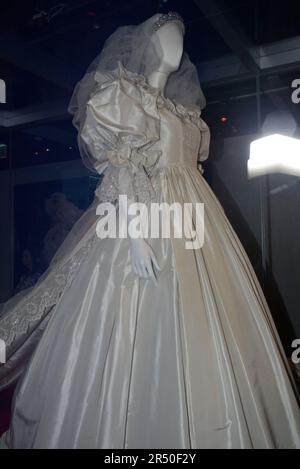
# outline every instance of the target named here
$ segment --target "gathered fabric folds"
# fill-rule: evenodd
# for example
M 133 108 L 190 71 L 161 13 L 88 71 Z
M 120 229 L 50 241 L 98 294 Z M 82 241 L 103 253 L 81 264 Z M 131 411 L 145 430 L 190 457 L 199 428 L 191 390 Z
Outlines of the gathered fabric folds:
M 49 271 L 35 288 L 3 311 L 0 317 L 0 337 L 9 342 L 9 361 L 0 370 L 0 382 L 4 386 L 23 371 L 15 395 L 11 428 L 2 439 L 2 445 L 9 448 L 154 449 L 300 449 L 300 414 L 291 376 L 268 306 L 249 260 L 219 203 L 197 168 L 197 161 L 208 157 L 209 131 L 196 109 L 187 109 L 163 97 L 140 77 L 120 67 L 104 86 L 92 97 L 80 138 L 95 160 L 101 152 L 96 145 L 106 145 L 107 158 L 96 163 L 96 170 L 106 173 L 106 185 L 113 185 L 108 200 L 114 201 L 118 194 L 125 193 L 140 201 L 174 204 L 205 204 L 204 244 L 200 249 L 186 250 L 185 240 L 173 237 L 148 240 L 159 261 L 161 271 L 157 273 L 158 284 L 134 276 L 130 255 L 130 239 L 98 239 L 96 235 L 96 204 L 105 197 L 100 187 L 96 192 L 98 198 L 63 245 Z M 143 172 L 140 186 L 133 184 L 138 172 Z M 129 118 L 122 124 L 125 111 Z M 24 313 L 22 328 L 18 323 Z M 119 172 L 125 168 L 127 176 Z

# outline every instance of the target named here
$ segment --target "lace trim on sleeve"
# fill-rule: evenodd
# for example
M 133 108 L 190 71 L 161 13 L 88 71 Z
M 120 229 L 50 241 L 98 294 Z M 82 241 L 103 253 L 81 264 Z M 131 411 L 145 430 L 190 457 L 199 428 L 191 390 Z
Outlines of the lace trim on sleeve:
M 144 149 L 140 151 L 134 148 L 132 149 L 129 144 L 123 144 L 120 142 L 118 149 L 106 152 L 109 164 L 105 171 L 103 180 L 99 188 L 96 192 L 96 196 L 100 201 L 113 203 L 118 199 L 119 195 L 126 195 L 131 199 L 147 204 L 156 200 L 156 194 L 151 182 L 151 174 L 157 163 L 161 155 L 161 151 L 153 151 Z

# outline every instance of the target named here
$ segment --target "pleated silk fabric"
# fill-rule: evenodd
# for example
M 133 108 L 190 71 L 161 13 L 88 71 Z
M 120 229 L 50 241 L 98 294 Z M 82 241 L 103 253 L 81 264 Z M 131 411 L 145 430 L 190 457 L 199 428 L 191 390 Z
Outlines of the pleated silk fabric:
M 159 202 L 205 204 L 205 239 L 203 249 L 187 250 L 183 239 L 153 239 L 149 241 L 159 261 L 158 287 L 151 280 L 138 279 L 132 271 L 129 239 L 95 239 L 97 216 L 91 212 L 86 222 L 86 234 L 64 245 L 63 253 L 38 288 L 42 288 L 62 265 L 68 265 L 88 240 L 94 239 L 77 262 L 77 269 L 68 285 L 56 299 L 50 314 L 48 309 L 37 321 L 40 327 L 47 320 L 32 357 L 16 391 L 11 429 L 2 439 L 2 445 L 12 448 L 167 449 L 251 449 L 300 448 L 300 413 L 285 357 L 267 305 L 250 263 L 222 208 L 197 168 L 197 158 L 206 159 L 209 141 L 208 129 L 199 117 L 166 100 L 134 75 L 112 81 L 111 101 L 118 99 L 119 111 L 101 101 L 101 93 L 95 95 L 91 104 L 94 118 L 85 129 L 85 141 L 95 153 L 99 134 L 103 140 L 108 121 L 112 133 L 117 126 L 123 137 L 120 118 L 130 111 L 123 93 L 134 98 L 137 106 L 136 122 L 132 113 L 124 131 L 127 145 L 134 127 L 139 128 L 141 109 L 144 109 L 144 131 L 136 148 L 151 142 L 146 151 L 161 152 L 154 169 L 149 177 Z M 11 349 L 10 368 L 20 363 L 18 356 L 36 329 L 28 327 L 32 334 L 23 331 L 22 339 Z M 159 126 L 146 119 L 159 119 Z

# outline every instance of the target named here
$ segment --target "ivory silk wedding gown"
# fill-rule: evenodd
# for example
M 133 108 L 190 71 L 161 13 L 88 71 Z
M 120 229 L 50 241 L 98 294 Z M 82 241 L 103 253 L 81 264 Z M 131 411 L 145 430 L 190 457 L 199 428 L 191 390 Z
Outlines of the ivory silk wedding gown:
M 176 104 L 149 85 L 143 76 L 130 72 L 120 64 L 89 101 L 86 121 L 80 136 L 91 152 L 96 154 L 99 141 L 105 141 L 109 149 L 115 139 L 124 143 L 119 150 L 128 156 L 127 164 L 134 164 L 141 147 L 145 167 L 151 166 L 150 180 L 159 202 L 205 203 L 205 243 L 201 250 L 186 250 L 183 239 L 158 239 L 149 241 L 160 263 L 157 287 L 152 281 L 138 278 L 132 271 L 129 239 L 99 239 L 96 235 L 96 206 L 104 191 L 118 191 L 117 181 L 112 178 L 96 191 L 95 202 L 78 223 L 64 244 L 53 263 L 36 287 L 7 306 L 0 322 L 0 337 L 7 342 L 9 361 L 0 370 L 3 386 L 13 381 L 22 369 L 26 358 L 35 350 L 16 391 L 10 431 L 3 437 L 2 444 L 14 448 L 201 448 L 300 448 L 300 424 L 299 411 L 282 348 L 263 294 L 247 256 L 216 198 L 197 168 L 197 161 L 208 158 L 209 130 L 197 112 Z M 99 173 L 114 164 L 115 152 L 111 150 L 108 162 L 98 166 Z

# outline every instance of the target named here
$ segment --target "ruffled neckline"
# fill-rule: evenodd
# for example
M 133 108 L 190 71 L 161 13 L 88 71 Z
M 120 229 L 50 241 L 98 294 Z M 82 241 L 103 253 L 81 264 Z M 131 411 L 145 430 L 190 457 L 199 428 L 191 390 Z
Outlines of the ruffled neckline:
M 121 62 L 118 62 L 118 74 L 120 78 L 124 78 L 131 83 L 132 83 L 142 89 L 146 92 L 157 98 L 157 103 L 158 107 L 165 107 L 172 112 L 183 119 L 188 120 L 192 122 L 197 125 L 199 121 L 201 115 L 201 111 L 199 107 L 195 105 L 191 108 L 188 108 L 181 104 L 174 101 L 167 97 L 163 95 L 162 90 L 153 86 L 149 84 L 145 76 L 144 75 L 129 71 Z

